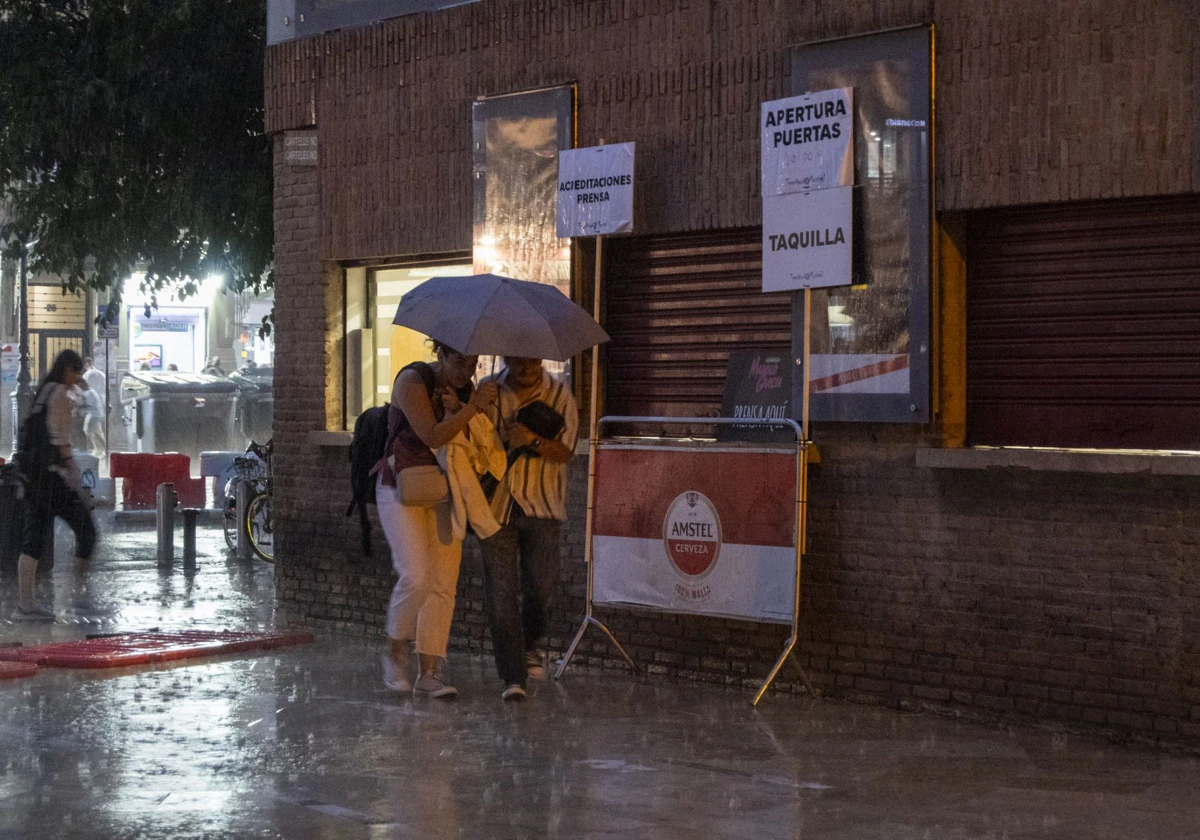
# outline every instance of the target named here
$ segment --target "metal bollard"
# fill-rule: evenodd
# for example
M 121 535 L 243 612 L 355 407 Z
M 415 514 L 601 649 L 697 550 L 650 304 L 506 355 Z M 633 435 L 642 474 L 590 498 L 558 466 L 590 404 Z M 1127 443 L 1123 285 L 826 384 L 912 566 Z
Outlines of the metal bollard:
M 195 563 L 196 557 L 196 533 L 198 510 L 193 508 L 186 508 L 181 511 L 183 518 L 183 557 L 185 563 Z
M 157 490 L 156 501 L 158 553 L 158 563 L 169 564 L 174 561 L 174 513 L 177 501 L 174 485 L 170 483 L 163 483 L 158 486 Z
M 237 533 L 236 553 L 237 559 L 251 560 L 253 553 L 245 523 L 249 503 L 251 498 L 252 490 L 251 482 L 241 481 L 236 484 L 235 489 Z

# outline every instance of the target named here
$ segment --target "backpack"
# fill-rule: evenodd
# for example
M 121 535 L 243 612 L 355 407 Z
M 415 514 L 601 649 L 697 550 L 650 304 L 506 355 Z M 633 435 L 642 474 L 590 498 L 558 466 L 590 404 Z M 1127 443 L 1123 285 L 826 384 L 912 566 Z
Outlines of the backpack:
M 17 451 L 14 458 L 19 473 L 26 481 L 30 481 L 61 461 L 58 448 L 51 443 L 47 420 L 48 411 L 47 403 L 54 389 L 52 385 L 46 385 L 37 395 L 29 415 L 19 430 Z
M 352 493 L 352 498 L 345 515 L 349 518 L 357 507 L 362 533 L 362 551 L 364 556 L 369 556 L 371 552 L 370 525 L 365 506 L 376 503 L 375 490 L 375 477 L 370 473 L 376 464 L 384 457 L 388 435 L 388 406 L 369 408 L 360 415 L 356 421 L 349 453 Z
M 349 518 L 357 508 L 361 528 L 363 556 L 369 556 L 371 552 L 370 524 L 365 506 L 376 504 L 376 479 L 371 473 L 377 463 L 386 456 L 389 440 L 388 431 L 389 405 L 365 410 L 356 421 L 349 453 L 352 493 L 352 498 L 345 515 Z M 406 366 L 400 372 L 410 369 L 416 370 L 421 377 L 431 401 L 435 390 L 435 375 L 431 365 L 421 362 L 416 362 Z M 463 402 L 469 399 L 471 386 L 469 385 L 458 393 Z

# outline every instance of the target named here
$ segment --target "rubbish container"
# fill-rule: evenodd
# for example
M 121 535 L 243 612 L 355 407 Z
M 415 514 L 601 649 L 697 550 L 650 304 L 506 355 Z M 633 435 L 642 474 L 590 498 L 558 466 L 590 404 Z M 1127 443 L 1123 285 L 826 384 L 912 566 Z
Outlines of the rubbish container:
M 135 432 L 138 440 L 137 451 L 143 453 L 179 452 L 197 460 L 201 451 L 229 449 L 235 441 L 233 436 L 238 385 L 224 378 L 205 374 L 170 372 L 130 372 L 121 383 L 121 399 L 123 404 L 133 406 Z
M 262 444 L 273 437 L 273 367 L 260 366 L 252 369 L 244 369 L 229 375 L 228 380 L 238 385 L 237 408 L 238 429 L 247 442 L 252 441 Z
M 0 574 L 11 577 L 16 574 L 22 539 L 25 501 L 23 497 L 22 485 L 17 476 L 15 466 L 11 464 L 0 465 L 0 511 L 4 512 L 0 519 Z M 39 573 L 53 569 L 54 560 L 53 539 L 54 525 L 53 520 L 46 525 L 49 533 L 43 554 L 38 566 Z

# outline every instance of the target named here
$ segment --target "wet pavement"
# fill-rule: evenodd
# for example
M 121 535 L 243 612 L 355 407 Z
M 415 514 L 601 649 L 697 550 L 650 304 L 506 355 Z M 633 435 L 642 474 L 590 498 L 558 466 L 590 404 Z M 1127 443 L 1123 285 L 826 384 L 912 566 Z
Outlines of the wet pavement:
M 754 710 L 745 691 L 609 672 L 571 671 L 562 682 L 534 682 L 527 703 L 503 705 L 489 660 L 452 652 L 450 668 L 461 695 L 455 702 L 419 701 L 385 692 L 378 678 L 378 643 L 324 635 L 314 645 L 275 652 L 102 672 L 45 669 L 34 678 L 0 682 L 0 838 L 457 838 L 817 838 L 906 840 L 1148 838 L 1200 838 L 1200 759 L 1031 729 L 997 728 L 841 703 L 769 696 Z M 60 622 L 40 627 L 0 622 L 0 642 L 29 642 L 150 628 L 271 629 L 274 624 L 271 566 L 227 557 L 219 531 L 202 529 L 197 567 L 158 568 L 150 528 L 109 530 L 92 576 L 93 610 L 74 612 L 68 540 L 62 540 L 52 584 Z M 5 581 L 0 616 L 13 609 L 12 581 Z

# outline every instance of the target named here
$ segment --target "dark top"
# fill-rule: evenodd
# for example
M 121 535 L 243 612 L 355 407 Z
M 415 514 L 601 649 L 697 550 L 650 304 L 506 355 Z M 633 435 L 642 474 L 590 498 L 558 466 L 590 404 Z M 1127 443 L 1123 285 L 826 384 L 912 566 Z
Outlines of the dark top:
M 388 441 L 384 448 L 385 457 L 376 468 L 386 486 L 396 486 L 395 474 L 404 469 L 415 466 L 437 465 L 437 460 L 433 451 L 420 439 L 403 411 L 393 404 L 388 405 Z M 415 369 L 421 377 L 428 393 L 436 422 L 441 422 L 444 416 L 444 409 L 440 401 L 433 398 L 435 388 L 433 368 L 424 362 L 415 362 L 403 368 L 397 376 L 410 369 Z M 469 400 L 473 386 L 469 384 L 464 389 L 460 389 L 458 396 L 464 404 Z M 394 466 L 387 463 L 389 455 L 394 459 Z

